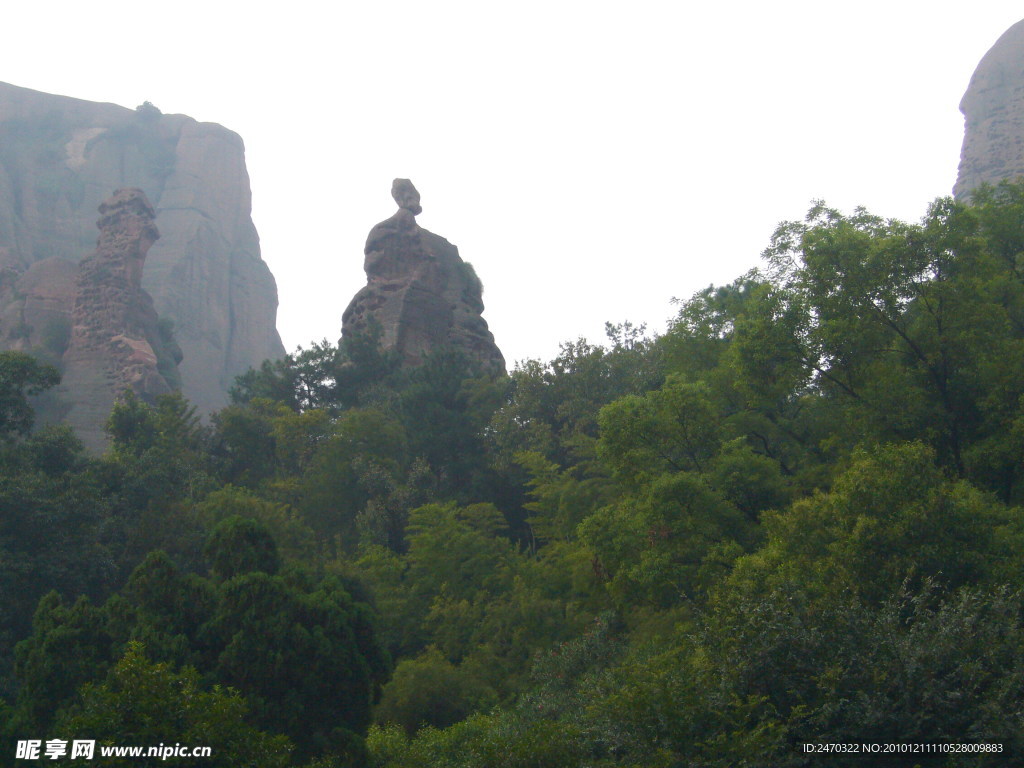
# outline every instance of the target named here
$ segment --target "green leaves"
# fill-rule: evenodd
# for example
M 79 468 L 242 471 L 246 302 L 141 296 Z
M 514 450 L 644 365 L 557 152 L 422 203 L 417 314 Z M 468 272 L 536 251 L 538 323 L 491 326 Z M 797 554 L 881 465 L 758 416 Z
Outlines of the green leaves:
M 379 646 L 368 611 L 335 579 L 316 581 L 293 570 L 283 576 L 266 572 L 276 570 L 276 553 L 264 528 L 236 516 L 223 522 L 212 535 L 209 551 L 221 581 L 215 582 L 180 572 L 163 552 L 154 552 L 136 569 L 124 590 L 98 609 L 83 598 L 67 609 L 55 593 L 42 600 L 36 615 L 33 635 L 19 645 L 17 673 L 21 685 L 15 709 L 15 723 L 41 731 L 48 728 L 57 712 L 71 713 L 71 725 L 91 724 L 105 716 L 126 734 L 151 735 L 157 741 L 182 741 L 190 733 L 203 733 L 224 751 L 227 737 L 202 730 L 199 717 L 227 718 L 235 730 L 243 727 L 242 718 L 255 721 L 265 732 L 285 734 L 303 758 L 319 754 L 358 755 L 370 717 L 371 702 L 385 675 L 389 660 Z M 274 754 L 285 754 L 287 742 L 244 729 Z M 113 657 L 127 654 L 104 684 L 101 680 Z M 140 640 L 160 663 L 153 667 L 142 655 Z M 222 694 L 217 685 L 231 686 L 238 693 Z M 187 698 L 165 695 L 169 685 Z M 105 728 L 95 734 L 117 733 Z
M 82 596 L 71 607 L 65 606 L 55 591 L 41 599 L 33 619 L 34 635 L 17 645 L 16 674 L 20 684 L 16 705 L 15 724 L 36 733 L 49 728 L 57 712 L 78 687 L 104 672 L 111 659 L 110 645 L 111 640 L 103 613 Z
M 214 572 L 220 579 L 228 579 L 234 576 L 256 571 L 271 574 L 276 573 L 280 565 L 276 542 L 265 527 L 256 521 L 236 515 L 223 520 L 212 532 L 206 545 L 205 554 Z
M 702 746 L 716 756 L 724 745 L 708 733 L 725 737 L 731 713 L 739 713 L 744 702 L 762 701 L 761 711 L 743 727 L 746 734 L 771 723 L 786 736 L 776 744 L 777 754 L 764 757 L 767 764 L 787 764 L 793 743 L 828 741 L 870 743 L 905 742 L 939 743 L 971 734 L 971 741 L 1003 743 L 1003 755 L 971 756 L 971 764 L 1004 765 L 1019 751 L 1022 722 L 1018 707 L 1009 703 L 1021 695 L 1024 678 L 1017 656 L 1023 646 L 1020 593 L 966 589 L 946 596 L 927 581 L 916 589 L 900 588 L 876 606 L 866 606 L 847 594 L 836 594 L 824 601 L 808 601 L 797 587 L 779 588 L 764 596 L 719 606 L 695 639 L 708 666 L 696 685 L 707 685 L 696 708 L 707 716 Z M 834 760 L 837 765 L 858 765 L 863 755 Z
M 1008 509 L 967 484 L 946 479 L 935 465 L 933 452 L 919 443 L 886 446 L 857 454 L 849 468 L 837 478 L 832 491 L 796 501 L 790 509 L 768 515 L 763 519 L 768 541 L 763 549 L 739 560 L 729 582 L 739 590 L 759 592 L 788 583 L 798 583 L 811 594 L 850 592 L 873 604 L 894 592 L 907 579 L 916 584 L 927 578 L 950 587 L 989 582 L 1006 575 L 1003 563 L 1022 557 L 1019 540 L 999 533 L 1004 530 L 1019 530 L 1024 521 L 1018 509 Z
M 808 364 L 818 373 L 815 383 L 822 395 L 837 397 L 851 421 L 869 429 L 871 439 L 922 439 L 933 445 L 941 461 L 963 477 L 972 474 L 965 458 L 977 442 L 986 440 L 996 426 L 984 413 L 999 410 L 1003 419 L 1016 408 L 1024 366 L 1021 327 L 1015 320 L 1020 311 L 1020 279 L 1005 252 L 1009 242 L 1000 221 L 1015 217 L 1013 195 L 981 195 L 981 206 L 969 207 L 948 200 L 935 203 L 921 226 L 882 220 L 860 211 L 850 218 L 816 208 L 804 224 L 785 227 L 767 252 L 791 307 L 803 309 Z
M 10 351 L 1 351 L 0 356 L 0 438 L 7 440 L 14 436 L 22 436 L 30 432 L 34 419 L 34 414 L 27 397 L 36 395 L 58 384 L 60 380 L 60 374 L 54 367 L 40 363 L 33 357 L 22 352 Z
M 438 651 L 432 648 L 420 656 L 400 662 L 384 692 L 375 716 L 376 722 L 397 724 L 410 734 L 425 725 L 442 728 L 452 725 L 495 700 L 495 693 L 466 670 L 452 664 Z
M 177 745 L 210 747 L 211 753 L 195 763 L 219 768 L 254 765 L 282 768 L 289 765 L 292 748 L 287 738 L 259 731 L 247 722 L 248 706 L 237 691 L 216 687 L 208 691 L 203 689 L 197 671 L 189 667 L 176 671 L 166 663 L 154 663 L 147 659 L 143 644 L 130 642 L 124 654 L 103 682 L 86 684 L 82 689 L 80 701 L 59 718 L 52 731 L 64 738 L 85 738 L 96 741 L 98 745 Z M 102 758 L 97 747 L 94 765 L 121 766 L 126 764 L 125 758 Z
M 616 477 L 628 483 L 637 483 L 666 472 L 690 471 L 703 472 L 711 456 L 717 452 L 719 435 L 718 415 L 710 399 L 707 387 L 700 383 L 691 383 L 676 375 L 668 378 L 663 387 L 643 396 L 632 395 L 620 399 L 603 408 L 600 413 L 601 437 L 598 450 L 600 456 L 612 469 Z

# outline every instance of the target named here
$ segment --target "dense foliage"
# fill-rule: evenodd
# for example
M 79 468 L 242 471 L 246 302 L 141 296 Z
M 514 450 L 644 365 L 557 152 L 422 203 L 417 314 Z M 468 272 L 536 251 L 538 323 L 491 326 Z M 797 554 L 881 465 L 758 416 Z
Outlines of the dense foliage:
M 335 346 L 323 341 L 239 378 L 230 404 L 204 425 L 180 396 L 119 402 L 109 420 L 110 451 L 89 457 L 68 430 L 31 430 L 31 398 L 56 382 L 56 372 L 20 353 L 0 353 L 0 687 L 4 761 L 11 762 L 16 739 L 93 738 L 107 744 L 209 743 L 215 754 L 194 764 L 505 768 L 865 765 L 1006 766 L 1024 761 L 1024 214 L 1024 185 L 979 190 L 971 205 L 940 199 L 918 225 L 815 206 L 804 221 L 781 224 L 766 250 L 764 267 L 682 302 L 666 334 L 653 339 L 629 323 L 608 327 L 608 343 L 569 342 L 551 362 L 522 361 L 508 377 L 486 377 L 455 350 L 438 350 L 411 370 L 380 347 L 379 328 Z M 811 755 L 807 744 L 987 745 L 987 751 Z

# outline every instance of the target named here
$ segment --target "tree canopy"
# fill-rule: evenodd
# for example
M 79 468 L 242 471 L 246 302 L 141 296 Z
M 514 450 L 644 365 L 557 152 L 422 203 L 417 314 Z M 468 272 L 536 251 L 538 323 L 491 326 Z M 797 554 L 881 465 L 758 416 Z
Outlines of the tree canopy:
M 552 361 L 524 360 L 507 376 L 487 375 L 455 349 L 436 349 L 412 369 L 380 346 L 380 329 L 308 347 L 238 378 L 230 404 L 203 423 L 180 394 L 146 402 L 125 396 L 110 414 L 108 452 L 90 456 L 66 427 L 33 428 L 32 401 L 60 376 L 24 353 L 0 354 L 0 731 L 10 740 L 80 733 L 110 743 L 198 741 L 215 747 L 209 765 L 370 766 L 374 768 L 804 766 L 816 763 L 802 744 L 965 744 L 972 750 L 831 755 L 828 765 L 1001 766 L 1024 760 L 1024 511 L 1024 184 L 979 189 L 970 202 L 938 199 L 917 224 L 815 204 L 803 220 L 781 224 L 769 241 L 762 267 L 682 301 L 666 332 L 655 337 L 630 324 L 609 325 L 607 341 L 571 340 Z

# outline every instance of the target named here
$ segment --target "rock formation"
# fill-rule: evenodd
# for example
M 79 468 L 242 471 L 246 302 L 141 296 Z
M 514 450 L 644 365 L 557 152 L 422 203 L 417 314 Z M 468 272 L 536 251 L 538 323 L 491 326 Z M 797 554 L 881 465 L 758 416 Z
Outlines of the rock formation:
M 29 301 L 11 287 L 26 278 L 42 291 L 36 303 L 66 301 L 67 261 L 73 266 L 93 247 L 95 210 L 116 188 L 139 187 L 154 205 L 163 235 L 149 253 L 143 283 L 161 317 L 169 318 L 185 356 L 180 368 L 183 392 L 204 414 L 224 405 L 235 376 L 267 359 L 281 358 L 285 353 L 276 329 L 276 283 L 260 255 L 258 236 L 250 217 L 251 199 L 242 141 L 236 134 L 218 125 L 198 122 L 183 115 L 165 115 L 148 103 L 135 110 L 42 93 L 0 83 L 0 324 L 0 348 L 36 348 L 44 330 L 33 319 Z
M 95 251 L 83 259 L 78 269 L 68 345 L 62 359 L 63 377 L 58 395 L 68 404 L 66 419 L 87 446 L 99 450 L 105 445 L 104 426 L 116 399 L 129 391 L 150 402 L 179 385 L 177 368 L 182 356 L 166 328 L 161 326 L 151 298 L 142 287 L 143 269 L 148 251 L 159 237 L 153 208 L 140 188 L 120 189 L 100 206 L 99 235 Z
M 1024 174 L 1024 19 L 1005 32 L 982 59 L 975 71 L 959 107 L 965 118 L 965 132 L 958 177 L 954 190 L 955 196 L 962 197 L 981 184 L 1016 178 Z
M 418 365 L 431 350 L 448 346 L 461 350 L 480 363 L 483 370 L 492 373 L 505 373 L 505 362 L 483 317 L 482 285 L 471 265 L 462 260 L 456 247 L 443 238 L 418 226 L 415 216 L 421 212 L 419 193 L 408 179 L 395 179 L 391 193 L 400 208 L 393 216 L 372 229 L 366 242 L 364 267 L 368 284 L 356 294 L 343 314 L 343 337 L 351 333 L 366 331 L 373 317 L 383 333 L 381 343 L 384 348 L 399 350 L 406 365 Z
M 75 294 L 75 281 L 78 271 L 78 264 L 56 257 L 34 263 L 24 272 L 10 268 L 0 268 L 0 348 L 30 352 L 50 364 L 59 366 L 70 335 L 71 317 Z

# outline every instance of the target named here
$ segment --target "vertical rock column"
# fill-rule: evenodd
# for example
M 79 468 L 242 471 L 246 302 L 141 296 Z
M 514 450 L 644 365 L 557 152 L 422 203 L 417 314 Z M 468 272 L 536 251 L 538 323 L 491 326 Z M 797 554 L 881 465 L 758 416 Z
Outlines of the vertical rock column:
M 151 297 L 140 287 L 147 251 L 159 237 L 153 209 L 141 189 L 120 189 L 100 206 L 99 235 L 96 250 L 81 261 L 76 281 L 71 336 L 63 360 L 64 374 L 59 394 L 68 406 L 66 419 L 89 449 L 101 450 L 106 446 L 105 424 L 116 400 L 130 390 L 144 400 L 151 401 L 159 394 L 170 392 L 175 384 L 175 367 L 182 357 L 169 339 L 162 338 Z

